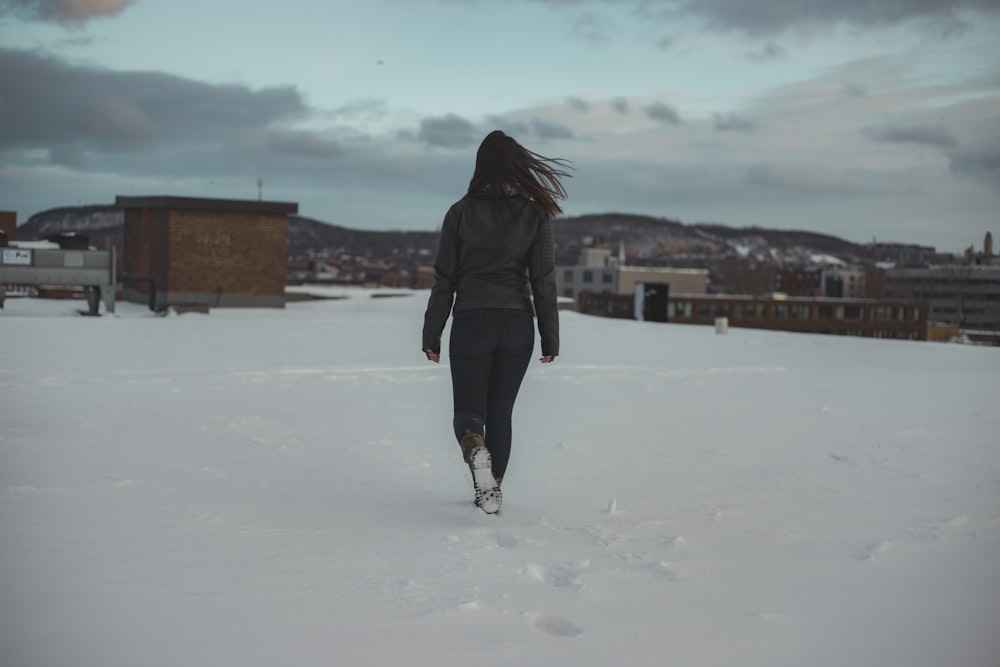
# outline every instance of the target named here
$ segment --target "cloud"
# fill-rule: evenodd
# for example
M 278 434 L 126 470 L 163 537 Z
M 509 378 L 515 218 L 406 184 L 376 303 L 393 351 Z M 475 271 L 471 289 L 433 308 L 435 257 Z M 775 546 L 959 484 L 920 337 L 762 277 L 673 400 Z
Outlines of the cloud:
M 493 130 L 498 129 L 515 138 L 527 136 L 531 133 L 532 129 L 528 123 L 499 115 L 489 115 L 485 118 L 488 128 L 484 135 Z
M 714 128 L 718 131 L 728 131 L 732 130 L 743 131 L 750 131 L 756 128 L 756 122 L 751 119 L 732 113 L 725 114 L 713 113 L 714 123 Z
M 597 46 L 602 45 L 609 41 L 613 28 L 611 22 L 604 17 L 594 14 L 585 14 L 576 19 L 572 26 L 571 31 L 573 36 L 586 42 L 592 46 Z
M 501 130 L 520 141 L 529 141 L 533 138 L 543 141 L 554 140 L 571 140 L 576 138 L 576 132 L 567 124 L 539 117 L 535 117 L 528 120 L 520 120 L 501 115 L 490 115 L 485 118 L 485 123 L 481 130 L 482 136 L 495 129 Z M 539 110 L 543 113 L 552 110 Z
M 133 4 L 135 0 L 0 0 L 0 13 L 10 13 L 30 20 L 53 21 L 67 25 L 80 26 L 92 19 L 112 16 L 120 13 Z
M 629 104 L 627 99 L 623 97 L 618 97 L 611 99 L 609 103 L 612 109 L 620 114 L 625 114 L 629 112 Z
M 154 120 L 132 100 L 118 98 L 105 100 L 91 99 L 77 109 L 78 113 L 70 120 L 74 129 L 87 136 L 114 149 L 122 150 L 138 146 L 154 136 L 158 130 L 158 123 Z
M 867 97 L 868 93 L 867 88 L 860 84 L 853 82 L 849 82 L 844 85 L 843 92 L 847 96 L 860 99 Z
M 571 96 L 566 99 L 567 106 L 576 111 L 584 113 L 589 112 L 589 103 L 578 97 Z
M 676 109 L 662 102 L 656 101 L 642 108 L 648 117 L 662 124 L 667 124 L 680 125 L 682 121 Z
M 269 141 L 271 147 L 277 153 L 317 159 L 327 159 L 339 157 L 343 152 L 340 146 L 336 143 L 324 138 L 313 132 L 305 131 L 292 132 L 282 131 L 275 131 L 270 134 Z
M 553 139 L 573 139 L 575 135 L 572 129 L 563 124 L 539 119 L 534 119 L 531 124 L 534 134 L 537 138 L 544 140 Z
M 743 181 L 750 185 L 817 194 L 860 195 L 873 193 L 870 182 L 859 172 L 816 165 L 760 164 L 747 168 Z
M 951 172 L 959 176 L 969 177 L 1000 187 L 1000 144 L 994 144 L 990 146 L 958 151 L 951 155 L 950 166 Z
M 275 123 L 292 120 L 303 114 L 306 109 L 297 91 L 291 88 L 272 88 L 256 91 L 240 85 L 210 85 L 160 73 L 144 72 L 122 72 L 72 65 L 35 53 L 0 49 L 0 99 L 4 100 L 3 121 L 0 125 L 0 150 L 55 150 L 69 155 L 72 147 L 87 152 L 115 152 L 171 146 L 239 142 L 247 134 L 259 133 Z
M 754 36 L 775 35 L 790 30 L 810 30 L 841 25 L 864 29 L 880 29 L 909 22 L 921 22 L 939 34 L 963 30 L 967 26 L 959 16 L 963 12 L 999 13 L 1000 5 L 996 0 L 606 0 L 586 4 L 633 5 L 637 13 L 673 25 L 683 16 L 693 17 L 710 29 L 723 32 L 734 31 Z M 586 3 L 581 0 L 537 0 L 554 6 L 572 6 Z
M 759 62 L 763 62 L 783 59 L 787 57 L 787 52 L 779 45 L 769 42 L 757 50 L 745 52 L 745 56 L 747 60 Z
M 382 118 L 386 114 L 387 108 L 385 100 L 374 98 L 364 98 L 355 100 L 349 101 L 339 107 L 330 110 L 327 114 L 333 118 L 349 118 L 347 119 L 360 118 L 366 120 Z
M 996 0 L 838 0 L 834 2 L 827 0 L 798 0 L 794 2 L 783 0 L 698 0 L 698 2 L 681 2 L 682 11 L 703 18 L 709 26 L 724 30 L 742 31 L 751 34 L 776 34 L 790 28 L 811 28 L 841 24 L 861 28 L 882 28 L 915 20 L 928 22 L 958 24 L 957 12 L 964 10 L 996 11 L 998 7 Z M 671 0 L 667 4 L 677 4 Z
M 476 129 L 470 122 L 454 114 L 448 114 L 442 117 L 434 117 L 421 120 L 420 129 L 417 135 L 420 140 L 430 145 L 445 148 L 464 148 L 474 145 L 478 138 Z
M 945 149 L 957 147 L 959 142 L 944 126 L 918 125 L 910 125 L 908 126 L 874 126 L 866 127 L 861 130 L 862 134 L 879 143 L 909 143 L 927 145 Z
M 56 165 L 74 168 L 82 168 L 86 166 L 86 153 L 78 146 L 58 146 L 49 150 L 48 158 L 51 163 Z
M 660 50 L 666 51 L 671 49 L 674 45 L 676 41 L 675 37 L 669 35 L 665 35 L 658 38 L 655 42 L 655 46 Z

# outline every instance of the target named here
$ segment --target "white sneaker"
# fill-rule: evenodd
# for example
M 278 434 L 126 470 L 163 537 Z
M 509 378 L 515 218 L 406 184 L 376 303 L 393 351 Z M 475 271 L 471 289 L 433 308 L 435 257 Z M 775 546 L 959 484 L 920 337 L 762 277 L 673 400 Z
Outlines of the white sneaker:
M 501 490 L 493 474 L 491 456 L 486 446 L 480 446 L 472 449 L 469 463 L 472 474 L 475 491 L 475 504 L 488 514 L 496 514 L 500 512 L 502 500 Z

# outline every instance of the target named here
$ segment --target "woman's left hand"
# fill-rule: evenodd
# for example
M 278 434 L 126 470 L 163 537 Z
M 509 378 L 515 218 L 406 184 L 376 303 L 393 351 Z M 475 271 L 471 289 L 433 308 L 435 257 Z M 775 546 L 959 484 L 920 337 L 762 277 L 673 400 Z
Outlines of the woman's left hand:
M 425 353 L 427 357 L 427 359 L 435 363 L 439 363 L 440 359 L 440 355 L 432 350 L 430 349 L 425 349 Z
M 546 355 L 542 357 L 541 356 L 540 361 L 542 363 L 550 363 L 556 358 L 552 355 Z

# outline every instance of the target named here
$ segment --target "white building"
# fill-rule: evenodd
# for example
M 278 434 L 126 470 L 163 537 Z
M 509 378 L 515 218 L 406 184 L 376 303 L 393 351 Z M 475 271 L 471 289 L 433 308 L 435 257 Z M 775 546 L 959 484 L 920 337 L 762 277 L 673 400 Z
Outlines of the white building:
M 841 267 L 823 269 L 821 276 L 822 290 L 822 296 L 842 298 L 867 298 L 867 273 L 864 269 Z
M 624 252 L 620 248 L 618 256 L 613 256 L 610 249 L 587 247 L 581 252 L 579 264 L 556 266 L 558 292 L 561 296 L 575 299 L 583 292 L 619 294 L 633 294 L 636 283 L 668 283 L 671 294 L 706 294 L 708 286 L 708 271 L 704 269 L 695 269 L 660 267 L 632 267 L 624 265 Z

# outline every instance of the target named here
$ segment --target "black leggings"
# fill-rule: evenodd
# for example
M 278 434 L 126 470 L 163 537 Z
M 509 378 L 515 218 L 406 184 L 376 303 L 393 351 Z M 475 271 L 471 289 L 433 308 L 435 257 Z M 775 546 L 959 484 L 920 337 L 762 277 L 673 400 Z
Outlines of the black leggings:
M 512 435 L 511 418 L 516 397 L 534 350 L 534 319 L 529 311 L 494 309 L 482 309 L 455 313 L 453 317 L 449 350 L 454 402 L 454 431 L 459 441 L 468 429 L 483 435 L 491 455 L 494 475 L 503 477 L 509 460 Z

